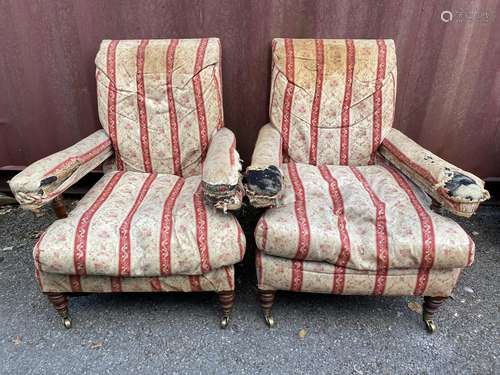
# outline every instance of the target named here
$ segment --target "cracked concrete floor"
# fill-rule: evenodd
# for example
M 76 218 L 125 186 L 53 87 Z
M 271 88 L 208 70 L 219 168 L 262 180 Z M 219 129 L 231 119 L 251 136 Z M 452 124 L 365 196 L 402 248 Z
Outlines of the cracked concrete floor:
M 274 310 L 277 328 L 270 330 L 264 324 L 255 296 L 252 250 L 248 250 L 245 263 L 237 268 L 237 299 L 231 325 L 226 331 L 218 328 L 220 312 L 215 294 L 176 294 L 90 295 L 71 299 L 70 307 L 75 327 L 65 330 L 56 314 L 36 285 L 31 253 L 37 232 L 47 227 L 54 218 L 48 209 L 39 218 L 16 207 L 2 207 L 0 213 L 0 374 L 56 373 L 249 373 L 328 373 L 345 374 L 391 373 L 465 373 L 486 374 L 499 372 L 499 288 L 500 208 L 484 207 L 470 221 L 458 220 L 477 243 L 476 261 L 472 268 L 464 271 L 453 298 L 444 305 L 435 318 L 440 328 L 434 336 L 426 333 L 417 310 L 420 298 L 343 296 L 279 293 Z

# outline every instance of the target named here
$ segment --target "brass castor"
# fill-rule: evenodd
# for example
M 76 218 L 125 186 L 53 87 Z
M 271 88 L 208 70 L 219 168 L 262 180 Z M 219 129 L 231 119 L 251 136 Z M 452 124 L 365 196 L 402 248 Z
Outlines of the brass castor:
M 432 334 L 437 330 L 437 327 L 433 320 L 434 313 L 438 310 L 441 305 L 446 301 L 447 297 L 435 297 L 425 296 L 424 298 L 422 318 L 426 326 L 427 331 Z
M 70 329 L 72 325 L 71 319 L 69 315 L 68 306 L 68 298 L 66 294 L 49 292 L 45 293 L 50 302 L 52 303 L 60 317 L 62 318 L 64 327 L 67 329 Z
M 223 316 L 220 323 L 220 328 L 224 329 L 228 327 L 230 321 L 230 317 L 234 303 L 235 299 L 235 294 L 234 290 L 232 291 L 227 291 L 219 292 L 218 295 L 219 301 L 222 307 L 223 311 Z
M 424 319 L 424 320 L 426 327 L 427 331 L 432 334 L 433 333 L 437 330 L 437 326 L 436 325 L 433 321 L 434 320 L 428 319 Z
M 227 328 L 229 324 L 230 320 L 230 317 L 228 316 L 223 316 L 223 317 L 220 323 L 220 327 L 223 329 Z
M 269 328 L 273 328 L 275 324 L 274 320 L 272 316 L 273 315 L 266 315 L 264 316 L 266 324 Z
M 272 290 L 266 290 L 258 289 L 258 296 L 261 307 L 264 314 L 264 318 L 267 326 L 271 329 L 275 324 L 274 320 L 272 316 L 272 306 L 275 299 L 276 291 Z
M 63 320 L 64 327 L 67 329 L 70 329 L 72 326 L 72 322 L 70 317 L 64 317 Z

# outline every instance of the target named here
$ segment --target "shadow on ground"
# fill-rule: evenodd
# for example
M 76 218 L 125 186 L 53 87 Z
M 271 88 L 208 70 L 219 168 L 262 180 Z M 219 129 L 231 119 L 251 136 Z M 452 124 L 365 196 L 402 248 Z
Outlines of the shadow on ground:
M 275 304 L 274 316 L 278 326 L 270 331 L 265 325 L 256 301 L 252 245 L 247 252 L 244 264 L 237 266 L 237 297 L 232 323 L 228 329 L 222 331 L 218 326 L 220 311 L 215 294 L 148 294 L 90 295 L 71 299 L 70 307 L 75 327 L 67 332 L 35 282 L 31 252 L 38 232 L 45 229 L 54 218 L 49 209 L 39 218 L 16 207 L 2 207 L 0 211 L 0 333 L 0 373 L 124 373 L 133 371 L 171 373 L 334 373 L 339 374 L 396 373 L 495 373 L 499 366 L 499 284 L 500 212 L 498 208 L 484 207 L 470 221 L 458 220 L 477 243 L 475 266 L 463 273 L 452 299 L 443 306 L 435 318 L 440 328 L 434 336 L 426 333 L 415 302 L 421 302 L 419 298 L 389 297 L 384 298 L 280 293 Z M 244 223 L 249 237 L 258 212 Z

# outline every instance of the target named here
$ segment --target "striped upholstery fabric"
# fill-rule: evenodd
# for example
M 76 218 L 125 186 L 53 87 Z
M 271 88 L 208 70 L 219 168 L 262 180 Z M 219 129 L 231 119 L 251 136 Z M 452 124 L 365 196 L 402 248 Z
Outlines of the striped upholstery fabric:
M 268 255 L 292 260 L 295 280 L 301 278 L 303 260 L 333 265 L 337 274 L 354 271 L 373 275 L 375 282 L 374 294 L 383 294 L 388 276 L 392 270 L 413 270 L 416 274 L 413 285 L 416 294 L 422 294 L 426 289 L 432 270 L 463 268 L 472 264 L 474 256 L 474 244 L 462 228 L 452 220 L 432 212 L 420 190 L 411 185 L 403 175 L 395 169 L 385 164 L 368 166 L 315 166 L 290 162 L 284 165 L 285 185 L 279 207 L 268 209 L 257 224 L 255 236 L 258 249 Z
M 375 153 L 387 133 L 392 127 L 396 94 L 396 79 L 397 75 L 395 47 L 393 40 L 274 39 L 273 44 L 273 63 L 270 111 L 271 122 L 281 133 L 284 158 L 303 163 L 341 165 L 364 165 L 373 164 Z
M 201 174 L 201 165 L 213 134 L 223 126 L 221 75 L 221 49 L 219 40 L 215 38 L 206 39 L 158 40 L 104 40 L 96 57 L 96 74 L 99 116 L 100 122 L 111 138 L 115 152 L 115 163 L 118 170 L 165 173 L 186 177 Z
M 37 161 L 26 168 L 9 181 L 9 185 L 17 200 L 23 208 L 36 211 L 62 193 L 68 188 L 108 159 L 113 153 L 110 139 L 102 128 L 68 148 Z
M 451 294 L 461 272 L 459 268 L 445 269 L 429 269 L 427 282 L 423 285 L 419 281 L 420 270 L 412 269 L 389 269 L 383 279 L 383 283 L 380 283 L 380 277 L 376 272 L 355 270 L 347 268 L 340 268 L 325 262 L 303 261 L 280 258 L 257 252 L 256 260 L 258 281 L 258 288 L 265 290 L 289 290 L 297 292 L 325 293 L 351 295 L 414 295 L 437 296 L 447 296 Z
M 96 167 L 103 165 L 104 176 L 78 203 L 68 216 L 53 223 L 38 240 L 33 252 L 37 279 L 44 292 L 62 293 L 69 292 L 234 291 L 234 264 L 242 260 L 245 250 L 245 237 L 236 218 L 217 209 L 238 209 L 242 201 L 241 168 L 234 134 L 223 126 L 221 75 L 221 48 L 219 40 L 206 38 L 175 40 L 104 40 L 96 57 L 96 72 L 99 118 L 103 128 L 67 149 L 49 156 L 29 166 L 10 181 L 10 186 L 23 208 L 36 210 L 51 201 Z
M 149 277 L 179 275 L 200 275 L 239 262 L 244 256 L 245 238 L 237 221 L 232 215 L 226 215 L 209 206 L 205 205 L 199 176 L 184 178 L 171 175 L 119 171 L 108 173 L 89 191 L 67 218 L 54 222 L 40 239 L 34 249 L 34 257 L 38 270 L 47 273 L 84 276 L 95 275 L 121 277 Z
M 213 291 L 217 292 L 234 290 L 234 266 L 226 266 L 221 268 L 215 269 L 203 275 L 180 275 L 149 277 L 120 277 L 87 275 L 83 276 L 77 275 L 67 275 L 43 272 L 36 269 L 36 274 L 37 280 L 43 292 L 69 293 L 73 292 L 98 293 L 125 292 L 202 292 Z
M 420 187 L 449 211 L 459 216 L 468 217 L 472 216 L 478 208 L 480 203 L 490 198 L 489 192 L 484 189 L 484 182 L 476 176 L 453 165 L 438 157 L 415 142 L 396 129 L 392 129 L 380 147 L 379 152 L 387 161 L 395 166 L 409 177 Z M 463 183 L 461 188 L 457 189 L 456 185 L 451 182 L 457 177 L 462 180 L 467 179 L 467 183 Z
M 424 191 L 440 202 L 452 212 L 464 216 L 470 216 L 488 195 L 481 180 L 433 155 L 392 127 L 396 95 L 397 77 L 395 46 L 393 40 L 274 39 L 273 44 L 272 77 L 270 107 L 270 122 L 261 129 L 247 174 L 246 190 L 251 204 L 257 207 L 269 207 L 260 219 L 255 230 L 258 287 L 263 290 L 286 290 L 321 293 L 352 294 L 449 296 L 458 279 L 461 269 L 470 266 L 474 259 L 475 245 L 463 229 L 453 221 L 430 210 L 431 201 Z M 279 191 L 269 188 L 280 185 Z M 282 173 L 275 177 L 273 170 Z

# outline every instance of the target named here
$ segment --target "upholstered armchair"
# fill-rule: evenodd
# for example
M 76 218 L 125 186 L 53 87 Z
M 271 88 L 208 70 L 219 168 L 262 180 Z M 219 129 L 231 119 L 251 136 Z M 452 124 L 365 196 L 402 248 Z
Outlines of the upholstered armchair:
M 353 295 L 416 295 L 424 297 L 423 318 L 429 331 L 434 331 L 433 313 L 451 293 L 463 268 L 471 265 L 474 258 L 474 243 L 464 230 L 452 220 L 431 210 L 431 201 L 460 216 L 469 217 L 489 195 L 480 179 L 446 162 L 411 140 L 393 127 L 397 75 L 395 46 L 393 40 L 330 40 L 276 39 L 273 43 L 270 113 L 270 122 L 260 130 L 251 165 L 247 168 L 245 185 L 250 202 L 257 207 L 268 207 L 258 222 L 255 232 L 257 251 L 256 258 L 259 294 L 267 325 L 272 326 L 274 321 L 271 312 L 276 290 Z
M 36 276 L 41 289 L 55 306 L 68 329 L 71 325 L 68 309 L 68 296 L 80 293 L 135 292 L 189 292 L 210 291 L 217 292 L 223 308 L 222 328 L 227 326 L 234 299 L 234 264 L 242 260 L 245 249 L 245 238 L 237 220 L 224 211 L 239 208 L 244 188 L 240 182 L 240 159 L 235 147 L 235 135 L 224 127 L 221 74 L 221 47 L 218 39 L 159 40 L 104 40 L 95 59 L 99 117 L 102 128 L 75 145 L 32 164 L 10 181 L 10 186 L 20 204 L 25 208 L 35 211 L 47 203 L 52 203 L 60 219 L 53 223 L 38 240 L 34 249 Z M 62 202 L 62 193 L 83 176 L 103 163 L 104 175 L 67 215 Z

